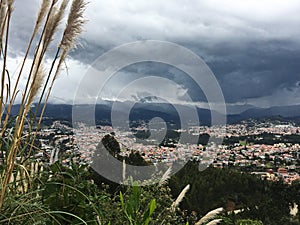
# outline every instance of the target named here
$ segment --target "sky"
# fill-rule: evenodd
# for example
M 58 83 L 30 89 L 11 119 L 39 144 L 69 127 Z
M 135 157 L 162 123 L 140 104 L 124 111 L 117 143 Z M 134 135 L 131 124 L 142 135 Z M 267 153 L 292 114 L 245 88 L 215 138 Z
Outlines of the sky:
M 51 102 L 56 103 L 72 103 L 74 97 L 82 79 L 93 64 L 105 53 L 121 45 L 136 41 L 152 40 L 165 41 L 177 44 L 191 51 L 201 58 L 208 66 L 216 78 L 221 88 L 226 103 L 234 112 L 234 107 L 243 107 L 250 105 L 261 107 L 279 106 L 300 104 L 300 0 L 245 0 L 241 1 L 231 0 L 153 0 L 149 1 L 141 0 L 132 0 L 128 1 L 120 0 L 109 1 L 105 0 L 90 0 L 85 15 L 87 20 L 76 50 L 72 51 L 67 61 L 68 70 L 62 71 L 53 91 Z M 186 103 L 191 100 L 200 106 L 205 107 L 207 100 L 205 94 L 189 76 L 176 67 L 156 62 L 142 62 L 127 66 L 119 71 L 107 82 L 100 96 L 90 96 L 91 100 L 95 98 L 109 100 L 117 99 L 121 89 L 127 86 L 131 90 L 122 95 L 122 100 L 138 101 L 148 96 L 147 87 L 154 87 L 159 91 L 159 96 L 164 96 L 176 103 Z M 12 68 L 17 68 L 24 53 L 24 41 L 29 39 L 37 12 L 40 4 L 40 0 L 15 0 L 15 8 L 12 23 L 11 45 L 9 51 L 9 62 Z M 130 85 L 136 79 L 146 78 L 144 77 L 155 76 L 168 79 L 173 82 L 157 82 L 157 79 L 147 79 L 135 86 Z

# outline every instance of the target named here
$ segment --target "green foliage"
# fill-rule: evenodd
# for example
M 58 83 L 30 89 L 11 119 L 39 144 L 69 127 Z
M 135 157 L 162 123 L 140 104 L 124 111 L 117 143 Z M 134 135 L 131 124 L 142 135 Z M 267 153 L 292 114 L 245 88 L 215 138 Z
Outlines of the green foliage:
M 8 192 L 5 198 L 4 204 L 0 210 L 0 224 L 21 224 L 28 225 L 37 224 L 41 224 L 45 223 L 51 219 L 54 220 L 49 211 L 46 205 L 42 204 L 39 194 L 40 190 L 35 191 L 31 191 L 26 194 L 19 195 L 12 192 Z
M 188 212 L 196 211 L 198 215 L 202 215 L 211 209 L 222 206 L 229 211 L 239 209 L 243 211 L 236 215 L 235 221 L 238 219 L 256 219 L 260 220 L 266 225 L 276 225 L 287 224 L 290 219 L 289 211 L 289 207 L 294 198 L 289 192 L 290 187 L 282 182 L 271 182 L 262 180 L 255 176 L 230 169 L 219 169 L 211 167 L 201 172 L 198 171 L 198 162 L 189 162 L 184 168 L 171 178 L 169 184 L 173 195 L 177 196 L 182 188 L 187 184 L 191 184 L 191 189 L 181 204 L 181 207 L 188 210 Z
M 239 225 L 262 225 L 264 224 L 260 221 L 256 220 L 252 220 L 246 219 L 248 220 L 238 220 L 236 224 Z
M 186 224 L 181 216 L 170 210 L 173 200 L 170 194 L 170 189 L 166 186 L 150 185 L 152 186 L 137 186 L 137 182 L 130 181 L 133 186 L 121 186 L 122 191 L 119 192 L 119 194 L 114 196 L 112 203 L 109 208 L 110 215 L 106 214 L 112 224 L 167 224 Z M 118 214 L 118 217 L 114 216 Z
M 152 198 L 147 208 L 143 210 L 142 208 L 141 210 L 140 199 L 140 187 L 138 186 L 132 186 L 131 191 L 131 193 L 128 198 L 126 202 L 125 201 L 122 192 L 120 192 L 120 200 L 122 208 L 123 211 L 130 225 L 148 225 L 151 219 L 152 214 L 153 214 L 156 207 L 156 200 Z
M 180 207 L 175 213 L 170 208 L 174 200 L 171 194 L 171 190 L 168 185 L 138 186 L 137 182 L 130 181 L 133 186 L 118 186 L 119 192 L 111 192 L 105 183 L 98 186 L 92 182 L 89 166 L 72 163 L 69 167 L 56 163 L 44 168 L 44 172 L 33 177 L 30 191 L 26 194 L 20 194 L 9 192 L 0 215 L 0 224 L 45 224 L 49 225 L 60 224 L 86 224 L 90 225 L 106 224 L 123 225 L 180 224 L 193 224 L 206 212 L 213 208 L 219 207 L 229 199 L 235 201 L 236 207 L 250 208 L 239 214 L 225 214 L 221 217 L 223 225 L 261 225 L 261 219 L 265 225 L 282 224 L 298 224 L 287 222 L 289 217 L 282 217 L 276 223 L 271 217 L 279 207 L 284 207 L 284 204 L 270 208 L 265 208 L 284 197 L 291 198 L 282 193 L 282 189 L 287 187 L 283 184 L 277 184 L 273 187 L 268 184 L 259 180 L 255 177 L 250 176 L 242 179 L 242 174 L 231 171 L 225 171 L 209 168 L 205 176 L 199 177 L 198 171 L 193 173 L 189 170 L 195 167 L 194 163 L 188 164 L 184 171 L 189 172 L 189 176 L 180 177 L 183 187 L 186 181 L 195 180 Z M 281 193 L 277 199 L 268 200 L 270 192 L 269 188 L 274 188 L 274 193 Z M 218 181 L 223 188 L 228 186 L 227 175 L 232 180 L 231 189 L 218 189 Z M 173 187 L 177 175 L 170 180 L 170 184 L 177 192 L 178 183 Z M 248 199 L 246 186 L 240 187 L 246 183 L 251 186 L 248 191 L 253 194 Z M 298 186 L 291 186 L 287 191 L 294 193 Z M 196 210 L 198 206 L 200 210 L 192 216 L 191 210 Z M 256 212 L 251 204 L 259 207 Z M 231 192 L 237 193 L 237 201 Z M 261 204 L 256 200 L 257 196 L 262 200 Z M 277 219 L 283 212 L 277 211 Z M 258 195 L 256 189 L 263 194 Z M 266 217 L 267 209 L 270 216 Z M 253 203 L 248 201 L 253 198 Z M 178 193 L 182 190 L 178 187 Z M 245 196 L 240 195 L 244 191 Z M 173 196 L 179 196 L 176 192 Z M 201 194 L 196 191 L 201 190 Z
M 120 146 L 118 142 L 114 137 L 115 136 L 113 136 L 109 134 L 105 135 L 102 139 L 101 143 L 98 144 L 103 144 L 103 145 L 108 152 L 112 155 L 115 156 L 120 153 L 121 149 L 120 151 Z
M 83 221 L 87 224 L 97 224 L 98 219 L 103 224 L 127 224 L 135 224 L 139 225 L 156 224 L 184 224 L 179 222 L 184 220 L 181 217 L 170 211 L 170 207 L 173 201 L 171 197 L 170 190 L 167 186 L 137 186 L 137 183 L 132 181 L 133 186 L 119 186 L 119 193 L 111 193 L 108 186 L 104 184 L 98 186 L 90 180 L 90 168 L 86 165 L 81 165 L 73 163 L 69 166 L 64 166 L 57 162 L 44 170 L 43 175 L 39 180 L 44 188 L 42 189 L 40 202 L 52 213 L 51 215 L 56 218 L 50 224 L 83 224 Z
M 80 222 L 80 218 L 88 224 L 95 224 L 98 216 L 100 218 L 104 217 L 105 213 L 102 209 L 102 207 L 110 202 L 110 196 L 106 192 L 106 191 L 99 188 L 88 179 L 90 175 L 88 169 L 87 165 L 81 165 L 72 163 L 70 168 L 59 164 L 58 162 L 50 166 L 49 170 L 45 172 L 43 179 L 45 188 L 42 194 L 43 203 L 47 205 L 51 211 L 59 212 L 60 211 L 64 212 L 64 215 L 57 214 L 57 220 L 63 224 L 75 224 Z M 76 217 L 72 216 L 76 214 Z
M 131 151 L 129 155 L 124 157 L 120 157 L 119 155 L 118 159 L 121 160 L 123 160 L 124 159 L 127 165 L 128 164 L 138 166 L 146 166 L 150 164 L 144 160 L 144 159 L 138 151 Z
M 112 135 L 108 134 L 106 134 L 98 145 L 97 148 L 97 154 L 101 157 L 105 157 L 105 153 L 108 152 L 116 158 L 121 161 L 125 160 L 126 164 L 128 164 L 138 166 L 145 166 L 150 164 L 144 160 L 140 153 L 140 152 L 132 150 L 128 156 L 121 156 L 120 153 L 121 151 L 119 142 Z

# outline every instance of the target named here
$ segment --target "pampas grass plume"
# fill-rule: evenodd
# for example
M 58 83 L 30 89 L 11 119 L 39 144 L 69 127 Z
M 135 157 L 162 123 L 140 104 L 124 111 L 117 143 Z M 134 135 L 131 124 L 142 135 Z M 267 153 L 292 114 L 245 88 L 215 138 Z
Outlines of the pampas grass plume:
M 38 69 L 38 70 L 35 75 L 35 78 L 33 80 L 32 87 L 31 87 L 29 96 L 28 101 L 28 107 L 30 107 L 34 99 L 37 95 L 39 90 L 42 86 L 44 78 L 46 74 L 44 69 L 43 64 L 41 64 Z
M 51 1 L 49 0 L 43 0 L 43 2 L 42 3 L 39 11 L 38 14 L 36 21 L 36 23 L 33 34 L 35 36 L 38 30 L 41 25 L 42 22 L 46 15 L 50 5 Z
M 172 171 L 172 167 L 169 167 L 163 175 L 159 182 L 158 186 L 161 186 L 167 183 L 168 179 L 170 179 L 170 176 Z
M 211 219 L 213 219 L 216 215 L 220 214 L 223 210 L 223 208 L 219 208 L 215 209 L 209 212 L 196 223 L 194 224 L 197 225 L 201 225 L 205 223 Z
M 175 211 L 177 207 L 178 207 L 180 203 L 183 199 L 185 196 L 187 192 L 190 188 L 190 187 L 189 183 L 181 192 L 177 198 L 173 203 L 171 207 L 171 211 Z
M 63 1 L 60 6 L 58 10 L 58 8 L 54 6 L 52 9 L 49 19 L 47 23 L 44 37 L 44 41 L 45 49 L 47 48 L 53 39 L 53 36 L 61 22 L 65 11 L 68 4 L 69 0 L 63 0 Z
M 82 31 L 82 27 L 85 22 L 83 18 L 83 14 L 86 4 L 84 0 L 73 0 L 72 4 L 68 18 L 67 25 L 63 35 L 63 37 L 61 41 L 60 46 L 63 50 L 67 52 L 71 49 L 75 47 L 75 42 L 77 37 Z
M 2 1 L 4 2 L 1 2 L 0 7 L 0 28 L 2 31 L 2 27 L 5 20 L 6 15 L 7 7 L 6 1 Z
M 122 171 L 122 175 L 123 183 L 126 179 L 126 163 L 124 159 L 123 158 L 123 164 Z

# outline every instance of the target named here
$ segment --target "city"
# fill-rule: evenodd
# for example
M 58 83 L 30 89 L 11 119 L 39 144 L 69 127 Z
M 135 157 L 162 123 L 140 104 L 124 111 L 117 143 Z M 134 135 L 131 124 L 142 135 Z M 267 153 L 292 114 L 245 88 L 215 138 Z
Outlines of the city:
M 185 132 L 195 136 L 208 135 L 211 137 L 219 138 L 223 137 L 223 144 L 218 144 L 211 142 L 206 145 L 198 143 L 175 143 L 172 139 L 173 146 L 167 146 L 154 144 L 150 141 L 141 143 L 134 133 L 138 130 L 148 131 L 146 126 L 132 129 L 132 131 L 124 131 L 107 126 L 88 127 L 82 124 L 76 129 L 59 121 L 54 121 L 52 125 L 48 128 L 41 130 L 38 134 L 42 152 L 37 153 L 35 156 L 44 157 L 43 151 L 50 157 L 50 163 L 57 161 L 59 153 L 76 154 L 78 162 L 90 163 L 93 158 L 93 154 L 102 138 L 105 134 L 112 134 L 119 143 L 121 147 L 121 155 L 125 156 L 130 154 L 131 150 L 138 151 L 145 160 L 155 164 L 158 162 L 163 162 L 169 165 L 179 160 L 184 161 L 191 160 L 195 160 L 202 164 L 211 165 L 220 168 L 235 168 L 247 172 L 261 176 L 262 179 L 275 180 L 281 179 L 285 182 L 290 184 L 295 180 L 299 180 L 300 156 L 300 143 L 291 143 L 290 144 L 288 136 L 298 137 L 298 142 L 300 141 L 300 127 L 291 122 L 260 122 L 254 120 L 250 120 L 222 127 L 193 126 L 186 130 L 175 130 L 179 134 Z M 267 135 L 272 135 L 273 144 L 264 144 L 264 138 Z M 255 136 L 255 140 L 261 144 L 247 141 L 247 138 Z M 228 141 L 233 137 L 238 138 L 236 142 Z M 70 159 L 66 158 L 63 162 L 68 163 Z M 267 142 L 271 141 L 267 138 Z

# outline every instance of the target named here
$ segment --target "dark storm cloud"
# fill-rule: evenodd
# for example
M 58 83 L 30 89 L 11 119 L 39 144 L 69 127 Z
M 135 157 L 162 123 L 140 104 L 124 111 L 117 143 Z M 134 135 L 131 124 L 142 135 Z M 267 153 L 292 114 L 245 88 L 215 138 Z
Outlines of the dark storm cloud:
M 275 0 L 250 0 L 244 1 L 226 0 L 209 0 L 193 1 L 175 0 L 165 1 L 157 0 L 149 1 L 133 0 L 129 2 L 121 0 L 112 1 L 92 0 L 85 15 L 89 21 L 85 28 L 85 33 L 81 36 L 80 44 L 76 50 L 71 53 L 71 57 L 87 65 L 94 61 L 105 52 L 118 45 L 133 41 L 151 39 L 170 41 L 181 45 L 191 50 L 204 59 L 216 76 L 224 93 L 225 98 L 228 103 L 249 103 L 275 101 L 271 104 L 282 104 L 285 98 L 292 98 L 298 101 L 300 78 L 300 37 L 300 2 L 296 0 L 285 1 Z M 117 89 L 131 80 L 135 77 L 150 75 L 164 76 L 176 82 L 183 93 L 184 89 L 196 101 L 205 101 L 205 96 L 188 76 L 174 68 L 157 64 L 145 63 L 126 68 L 122 73 L 123 78 L 110 83 L 111 89 Z M 11 50 L 12 56 L 24 51 L 23 40 L 29 39 L 34 19 L 40 2 L 28 0 L 16 0 L 15 14 L 19 16 L 13 18 L 13 33 L 11 40 L 14 44 Z M 166 88 L 166 92 L 172 90 Z
M 210 61 L 208 64 L 217 77 L 223 90 L 225 97 L 228 102 L 242 101 L 251 98 L 259 98 L 259 97 L 271 95 L 280 89 L 290 89 L 295 88 L 300 79 L 300 49 L 298 44 L 293 44 L 285 42 L 260 41 L 262 42 L 251 43 L 241 48 L 237 47 L 225 48 L 225 50 L 219 48 L 213 53 L 217 56 L 215 61 Z

